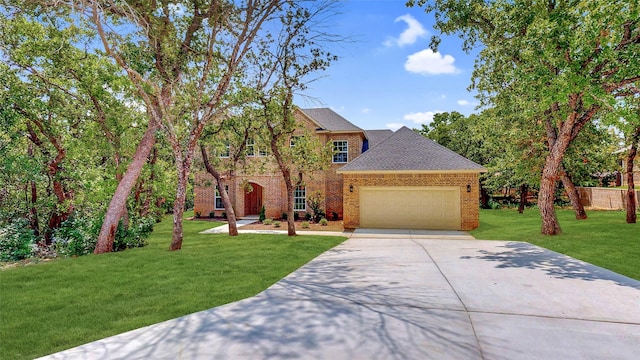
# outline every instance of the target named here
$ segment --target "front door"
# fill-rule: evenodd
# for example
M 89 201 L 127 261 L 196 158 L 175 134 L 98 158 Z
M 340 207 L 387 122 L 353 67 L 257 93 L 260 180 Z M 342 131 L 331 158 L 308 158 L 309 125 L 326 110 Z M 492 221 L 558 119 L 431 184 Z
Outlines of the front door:
M 247 189 L 245 192 L 245 215 L 258 215 L 262 207 L 262 187 L 259 185 L 254 183 L 250 183 L 251 189 Z

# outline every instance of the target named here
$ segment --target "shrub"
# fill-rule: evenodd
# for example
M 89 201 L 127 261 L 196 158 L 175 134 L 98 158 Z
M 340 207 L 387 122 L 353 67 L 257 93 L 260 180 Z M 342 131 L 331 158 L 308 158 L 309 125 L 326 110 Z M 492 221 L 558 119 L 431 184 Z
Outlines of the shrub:
M 322 220 L 320 219 L 324 219 L 326 220 L 325 216 L 326 216 L 325 212 L 322 210 L 317 210 L 314 214 L 314 221 L 318 223 Z
M 312 218 L 312 214 L 308 212 L 306 213 L 305 214 L 305 221 L 310 221 Z
M 225 219 L 227 219 L 227 213 L 226 212 L 222 212 L 222 217 Z
M 264 206 L 262 206 L 262 207 L 259 214 L 259 221 L 262 222 L 265 220 L 266 216 L 265 217 L 266 210 Z
M 215 213 L 214 212 L 210 212 L 209 214 L 209 218 L 214 218 L 215 217 Z
M 280 221 L 276 221 L 273 223 L 274 227 L 279 228 L 281 226 L 281 222 Z
M 332 220 L 337 221 L 339 220 L 339 215 L 338 213 L 334 211 L 335 212 L 330 213 L 332 214 Z
M 294 212 L 294 221 L 299 221 L 300 217 L 300 214 L 298 212 Z
M 99 227 L 96 231 L 96 225 L 86 218 L 78 217 L 74 216 L 63 222 L 59 228 L 54 230 L 53 235 L 53 244 L 57 254 L 65 256 L 81 256 L 91 253 L 95 249 Z M 116 239 L 120 228 L 120 224 L 116 233 Z
M 304 229 L 306 229 L 310 228 L 310 226 L 309 222 L 305 221 L 301 223 L 301 227 Z
M 195 216 L 196 218 L 200 218 L 201 216 L 201 212 L 195 212 Z
M 282 212 L 281 216 L 281 220 L 286 221 L 287 221 L 288 217 L 288 214 L 286 212 Z
M 313 213 L 313 218 L 315 222 L 319 222 L 321 218 L 325 218 L 325 211 L 321 209 L 323 198 L 322 192 L 319 189 L 308 196 L 307 200 L 307 204 L 308 204 Z
M 273 224 L 273 219 L 265 219 L 261 222 L 265 225 L 269 225 Z
M 155 222 L 151 217 L 147 217 L 143 218 L 134 218 L 130 219 L 129 227 L 125 228 L 121 222 L 119 223 L 113 248 L 114 251 L 121 251 L 130 248 L 142 247 L 146 245 L 146 240 L 149 234 L 153 229 Z
M 18 261 L 30 257 L 32 253 L 32 245 L 35 241 L 35 237 L 32 230 L 30 229 L 28 220 L 23 218 L 18 218 L 8 224 L 0 229 L 0 261 Z
M 319 224 L 322 226 L 327 226 L 328 224 L 328 222 L 326 218 L 322 218 L 321 220 L 320 218 Z

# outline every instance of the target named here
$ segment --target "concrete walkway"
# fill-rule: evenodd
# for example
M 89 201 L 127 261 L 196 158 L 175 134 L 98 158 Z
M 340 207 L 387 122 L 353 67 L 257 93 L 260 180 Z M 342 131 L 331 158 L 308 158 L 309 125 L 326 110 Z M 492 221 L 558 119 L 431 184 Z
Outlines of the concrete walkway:
M 456 240 L 364 238 L 356 237 L 323 254 L 255 297 L 115 336 L 52 355 L 47 359 L 409 359 L 637 359 L 640 352 L 640 282 L 565 256 L 524 243 L 472 240 Z

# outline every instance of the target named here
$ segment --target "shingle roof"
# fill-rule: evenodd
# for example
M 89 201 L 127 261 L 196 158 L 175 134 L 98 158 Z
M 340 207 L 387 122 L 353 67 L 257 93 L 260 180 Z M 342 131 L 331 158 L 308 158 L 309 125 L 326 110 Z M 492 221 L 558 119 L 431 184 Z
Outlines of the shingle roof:
M 391 135 L 381 143 L 373 147 L 338 170 L 338 172 L 363 171 L 415 171 L 460 170 L 484 172 L 485 168 L 466 158 L 446 148 L 406 127 L 403 127 Z
M 323 130 L 343 132 L 360 132 L 364 130 L 356 126 L 329 108 L 314 108 L 312 109 L 299 109 L 305 114 L 319 124 Z
M 377 145 L 393 134 L 393 131 L 392 131 L 388 129 L 383 129 L 385 130 L 365 130 L 365 133 L 368 140 L 369 145 L 369 149 Z

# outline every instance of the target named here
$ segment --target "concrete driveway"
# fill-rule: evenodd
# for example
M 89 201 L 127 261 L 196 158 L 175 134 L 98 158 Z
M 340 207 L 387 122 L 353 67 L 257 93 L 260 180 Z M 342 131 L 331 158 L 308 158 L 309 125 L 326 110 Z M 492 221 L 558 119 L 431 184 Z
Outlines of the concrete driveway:
M 47 359 L 409 359 L 637 359 L 640 353 L 640 282 L 568 257 L 524 243 L 471 240 L 438 240 L 412 237 L 372 238 L 351 237 L 341 245 L 325 253 L 255 297 L 129 332 L 52 355 Z

